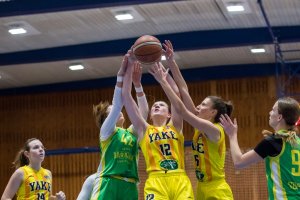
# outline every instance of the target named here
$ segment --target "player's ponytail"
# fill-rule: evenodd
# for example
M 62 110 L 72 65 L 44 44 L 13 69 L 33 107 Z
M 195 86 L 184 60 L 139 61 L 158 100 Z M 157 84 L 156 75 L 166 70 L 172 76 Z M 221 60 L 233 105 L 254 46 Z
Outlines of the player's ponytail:
M 107 109 L 108 108 L 110 104 L 106 101 L 104 102 L 100 102 L 99 104 L 95 105 L 93 105 L 93 116 L 94 114 L 96 124 L 98 128 L 101 128 L 102 125 L 107 116 L 108 116 Z
M 226 114 L 230 117 L 232 113 L 233 109 L 233 106 L 231 102 L 229 100 L 228 102 L 224 101 L 221 97 L 215 96 L 209 96 L 206 98 L 208 98 L 212 101 L 213 105 L 213 109 L 216 109 L 217 111 L 217 113 L 215 117 L 214 118 L 214 122 L 216 123 L 220 122 L 220 116 Z
M 29 164 L 29 159 L 25 156 L 24 152 L 30 150 L 29 143 L 32 141 L 37 140 L 39 139 L 33 138 L 29 139 L 25 142 L 25 143 L 22 149 L 20 149 L 15 158 L 12 164 L 13 164 L 13 165 L 16 169 L 18 168 Z

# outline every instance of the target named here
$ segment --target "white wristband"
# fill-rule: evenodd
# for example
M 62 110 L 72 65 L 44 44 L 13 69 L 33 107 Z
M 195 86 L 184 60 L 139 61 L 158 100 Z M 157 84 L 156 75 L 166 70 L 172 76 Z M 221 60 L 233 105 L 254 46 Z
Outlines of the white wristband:
M 117 76 L 117 82 L 123 82 L 123 76 Z
M 135 87 L 135 91 L 138 93 L 143 92 L 143 87 Z

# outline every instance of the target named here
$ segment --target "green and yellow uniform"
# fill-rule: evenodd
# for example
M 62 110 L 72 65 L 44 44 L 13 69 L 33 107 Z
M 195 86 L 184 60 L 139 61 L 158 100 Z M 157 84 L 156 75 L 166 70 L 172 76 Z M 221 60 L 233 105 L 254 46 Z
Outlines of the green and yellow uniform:
M 17 192 L 17 200 L 48 200 L 51 194 L 51 190 L 52 178 L 50 173 L 48 170 L 41 167 L 38 171 L 28 166 L 24 166 L 19 168 L 20 169 L 24 172 L 23 180 Z
M 196 129 L 193 138 L 192 149 L 195 162 L 196 176 L 198 181 L 197 184 L 197 192 L 196 199 L 200 200 L 211 199 L 224 199 L 228 200 L 233 199 L 232 191 L 231 190 L 225 179 L 224 167 L 225 161 L 226 150 L 224 129 L 217 123 L 213 124 L 219 129 L 220 133 L 220 138 L 218 142 L 214 142 L 210 141 L 206 134 Z
M 162 127 L 157 127 L 150 125 L 147 128 L 143 137 L 140 142 L 141 149 L 145 158 L 146 166 L 146 170 L 149 176 L 145 184 L 144 193 L 145 199 L 149 200 L 153 199 L 157 200 L 170 199 L 178 200 L 187 199 L 194 199 L 191 183 L 185 172 L 184 157 L 184 138 L 183 134 L 177 132 L 174 126 L 169 124 Z
M 268 156 L 265 159 L 265 165 L 267 178 L 269 198 L 271 200 L 300 200 L 300 139 L 297 137 L 297 145 L 292 146 L 290 143 L 283 141 L 281 150 L 280 154 L 274 157 Z
M 137 182 L 139 181 L 138 176 L 137 168 L 138 156 L 138 151 L 137 140 L 136 136 L 127 130 L 120 128 L 116 128 L 115 133 L 111 135 L 108 139 L 100 142 L 101 156 L 100 165 L 98 169 L 97 175 L 95 180 L 91 198 L 93 200 L 108 200 L 106 199 L 114 200 L 126 198 L 127 199 L 138 200 Z M 133 198 L 130 198 L 128 194 Z

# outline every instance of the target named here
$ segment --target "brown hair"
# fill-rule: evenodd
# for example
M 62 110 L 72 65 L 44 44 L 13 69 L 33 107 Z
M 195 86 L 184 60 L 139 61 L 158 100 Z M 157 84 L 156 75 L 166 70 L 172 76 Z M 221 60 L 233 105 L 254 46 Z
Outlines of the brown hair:
M 216 96 L 209 96 L 206 98 L 208 98 L 212 101 L 213 105 L 213 109 L 216 109 L 217 111 L 217 113 L 214 119 L 215 124 L 216 123 L 220 122 L 220 116 L 226 114 L 230 117 L 231 114 L 233 110 L 233 106 L 231 102 L 230 101 L 226 102 L 220 97 Z
M 290 97 L 282 97 L 284 98 L 279 98 L 277 102 L 278 104 L 278 114 L 281 114 L 283 119 L 284 119 L 287 126 L 288 126 L 287 131 L 289 132 L 285 133 L 275 133 L 275 134 L 277 137 L 281 137 L 283 140 L 288 142 L 294 145 L 296 144 L 297 136 L 297 128 L 295 124 L 299 118 L 300 114 L 300 110 L 299 103 L 294 99 Z
M 108 116 L 107 109 L 110 105 L 106 100 L 105 102 L 101 102 L 97 105 L 93 105 L 93 116 L 94 114 L 96 124 L 98 128 L 101 128 L 102 125 L 107 116 Z
M 29 151 L 30 150 L 29 143 L 35 140 L 39 140 L 36 138 L 31 138 L 27 140 L 24 145 L 19 151 L 16 156 L 12 164 L 13 164 L 16 169 L 18 168 L 29 164 L 29 160 L 24 154 L 25 151 Z

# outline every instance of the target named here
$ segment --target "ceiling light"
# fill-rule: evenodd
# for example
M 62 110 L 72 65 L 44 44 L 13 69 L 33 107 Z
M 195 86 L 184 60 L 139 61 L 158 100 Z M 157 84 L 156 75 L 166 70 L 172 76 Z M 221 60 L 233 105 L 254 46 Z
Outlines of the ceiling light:
M 239 4 L 231 4 L 233 5 L 229 5 L 226 7 L 228 12 L 240 12 L 245 11 L 245 9 L 243 5 Z
M 84 69 L 84 66 L 81 64 L 73 64 L 69 66 L 69 69 L 72 70 L 80 70 Z
M 121 21 L 122 20 L 129 20 L 133 19 L 133 16 L 129 13 L 125 13 L 123 14 L 119 14 L 115 16 L 116 19 Z
M 13 29 L 9 29 L 8 32 L 13 35 L 20 34 L 24 34 L 28 32 L 23 28 L 11 28 Z
M 23 34 L 27 36 L 33 35 L 37 35 L 41 33 L 40 32 L 28 23 L 24 21 L 12 21 L 5 24 L 4 24 L 7 28 L 8 32 L 13 35 L 18 34 Z
M 252 48 L 251 51 L 253 53 L 264 53 L 267 51 L 263 48 Z
M 137 12 L 138 11 L 133 8 L 135 7 L 131 7 L 130 6 L 126 7 L 117 7 L 110 9 L 110 11 L 113 15 L 119 22 L 127 24 L 132 23 L 141 22 L 146 20 L 142 17 L 142 15 Z

